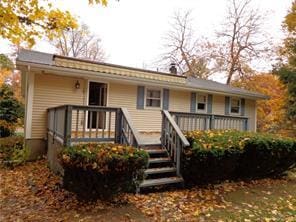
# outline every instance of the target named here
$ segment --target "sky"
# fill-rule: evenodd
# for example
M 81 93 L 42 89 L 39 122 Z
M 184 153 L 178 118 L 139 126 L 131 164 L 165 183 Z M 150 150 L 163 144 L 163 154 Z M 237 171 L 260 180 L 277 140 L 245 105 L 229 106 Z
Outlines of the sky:
M 107 55 L 107 62 L 117 64 L 142 68 L 149 68 L 153 67 L 155 62 L 163 51 L 164 38 L 166 33 L 170 30 L 170 25 L 171 19 L 175 11 L 180 10 L 191 10 L 193 20 L 192 26 L 196 36 L 203 36 L 211 38 L 215 35 L 215 31 L 223 21 L 226 11 L 226 4 L 227 0 L 118 0 L 109 0 L 108 7 L 103 7 L 99 5 L 89 6 L 87 0 L 53 0 L 55 6 L 69 11 L 74 15 L 78 16 L 80 21 L 88 25 L 93 33 L 97 34 L 102 40 L 103 45 Z M 254 5 L 264 11 L 268 11 L 268 17 L 264 28 L 270 35 L 275 43 L 279 43 L 283 37 L 281 24 L 293 0 L 254 0 Z M 33 49 L 46 52 L 55 53 L 54 48 L 45 41 L 40 40 Z M 0 43 L 0 53 L 9 53 L 9 42 L 1 40 Z

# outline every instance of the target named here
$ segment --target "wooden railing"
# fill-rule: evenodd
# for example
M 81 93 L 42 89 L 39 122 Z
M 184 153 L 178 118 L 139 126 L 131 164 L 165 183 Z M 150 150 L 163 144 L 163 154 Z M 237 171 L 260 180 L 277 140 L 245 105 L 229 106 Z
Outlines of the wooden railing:
M 184 148 L 190 145 L 188 141 L 174 120 L 169 112 L 163 109 L 162 114 L 162 122 L 161 141 L 162 147 L 167 149 L 168 152 L 176 167 L 178 176 L 181 176 L 180 170 L 181 168 L 181 156 L 183 148 Z
M 131 118 L 127 109 L 125 108 L 121 108 L 121 111 L 119 119 L 120 120 L 120 124 L 118 128 L 120 130 L 119 135 L 119 143 L 123 144 L 127 144 L 132 146 L 139 147 L 140 145 L 140 137 L 138 132 L 133 126 Z
M 48 132 L 52 134 L 54 139 L 58 139 L 66 146 L 79 142 L 112 142 L 130 145 L 138 147 L 140 142 L 137 130 L 133 126 L 127 110 L 123 108 L 104 107 L 94 106 L 63 105 L 61 106 L 48 109 Z
M 211 114 L 192 113 L 176 112 L 170 112 L 170 113 L 174 119 L 181 130 L 182 131 L 204 130 L 215 129 L 233 129 L 241 131 L 247 131 L 248 129 L 248 117 L 236 116 L 217 115 Z

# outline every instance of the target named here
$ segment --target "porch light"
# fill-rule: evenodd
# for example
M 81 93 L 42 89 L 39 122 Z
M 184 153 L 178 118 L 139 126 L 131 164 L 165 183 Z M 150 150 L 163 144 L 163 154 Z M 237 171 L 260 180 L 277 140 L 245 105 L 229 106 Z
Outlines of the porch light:
M 77 80 L 75 84 L 75 88 L 78 89 L 80 89 L 80 82 Z

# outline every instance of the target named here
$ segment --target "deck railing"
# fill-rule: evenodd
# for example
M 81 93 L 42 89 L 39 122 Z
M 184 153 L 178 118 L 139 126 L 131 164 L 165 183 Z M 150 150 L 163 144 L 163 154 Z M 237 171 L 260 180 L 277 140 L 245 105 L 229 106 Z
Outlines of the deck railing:
M 130 145 L 138 147 L 140 143 L 137 130 L 133 126 L 127 110 L 123 108 L 103 107 L 95 106 L 64 105 L 48 109 L 48 132 L 52 134 L 54 139 L 58 139 L 66 146 L 79 142 L 112 142 Z
M 166 149 L 174 163 L 177 170 L 177 175 L 179 176 L 181 175 L 180 171 L 181 167 L 181 156 L 183 148 L 184 148 L 190 145 L 188 141 L 174 120 L 169 112 L 163 109 L 162 114 L 162 122 L 161 141 L 162 147 Z
M 181 130 L 182 131 L 204 130 L 215 129 L 235 129 L 241 131 L 247 131 L 248 129 L 248 119 L 247 117 L 239 116 L 232 116 L 220 115 L 208 114 L 194 113 L 174 112 L 170 112 L 170 113 L 174 119 Z

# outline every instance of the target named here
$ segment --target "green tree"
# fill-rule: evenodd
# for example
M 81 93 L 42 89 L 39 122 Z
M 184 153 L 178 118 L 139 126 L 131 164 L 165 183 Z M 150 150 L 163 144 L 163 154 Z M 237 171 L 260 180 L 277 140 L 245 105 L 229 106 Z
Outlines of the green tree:
M 281 58 L 281 62 L 275 66 L 274 71 L 279 77 L 282 82 L 287 86 L 288 92 L 288 97 L 286 105 L 287 109 L 287 114 L 288 118 L 292 121 L 292 125 L 294 125 L 294 129 L 296 129 L 296 1 L 294 1 L 290 10 L 284 21 L 284 27 L 287 31 L 287 36 L 284 42 L 283 46 L 280 51 Z
M 3 84 L 0 89 L 0 137 L 4 137 L 12 135 L 14 132 L 16 127 L 19 120 L 20 119 L 24 117 L 24 109 L 23 104 L 20 103 L 14 96 L 13 90 L 12 90 L 11 86 L 7 85 L 8 84 Z

